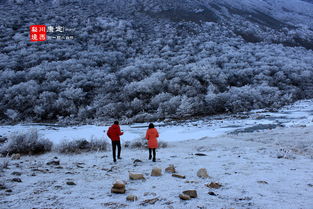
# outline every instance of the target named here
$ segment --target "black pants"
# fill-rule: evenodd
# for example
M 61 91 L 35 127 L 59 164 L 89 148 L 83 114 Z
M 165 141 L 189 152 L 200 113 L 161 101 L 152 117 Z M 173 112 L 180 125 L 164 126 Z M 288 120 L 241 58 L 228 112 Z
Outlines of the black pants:
M 118 158 L 120 158 L 121 150 L 121 146 L 120 141 L 112 141 L 112 147 L 113 155 L 113 159 L 116 160 L 116 146 L 118 149 Z
M 153 152 L 153 159 L 154 161 L 156 158 L 156 149 L 154 148 L 149 148 L 149 159 L 151 159 L 152 157 L 151 153 L 152 154 L 151 152 Z

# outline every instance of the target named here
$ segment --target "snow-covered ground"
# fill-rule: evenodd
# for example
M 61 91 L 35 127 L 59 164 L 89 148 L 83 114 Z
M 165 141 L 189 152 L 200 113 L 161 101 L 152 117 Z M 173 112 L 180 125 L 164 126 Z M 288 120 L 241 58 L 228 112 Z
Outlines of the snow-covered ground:
M 312 209 L 313 201 L 312 195 L 313 189 L 313 160 L 299 152 L 290 151 L 288 155 L 281 155 L 280 151 L 282 147 L 268 140 L 268 136 L 275 136 L 277 140 L 294 141 L 294 135 L 288 136 L 289 132 L 299 135 L 306 133 L 304 138 L 312 140 L 313 134 L 312 126 L 307 127 L 281 128 L 263 131 L 256 138 L 254 133 L 242 133 L 238 135 L 231 135 L 215 137 L 206 137 L 199 140 L 189 140 L 170 143 L 168 148 L 157 150 L 157 163 L 149 162 L 147 150 L 134 150 L 124 148 L 122 152 L 123 159 L 113 164 L 110 152 L 97 152 L 74 155 L 62 155 L 55 153 L 51 153 L 38 156 L 24 156 L 19 160 L 10 160 L 9 169 L 5 169 L 1 174 L 1 179 L 5 181 L 6 187 L 12 189 L 11 194 L 0 189 L 0 208 L 260 208 L 275 209 L 280 208 L 289 209 Z M 126 194 L 111 194 L 110 189 L 117 178 L 126 182 Z M 197 189 L 198 197 L 188 201 L 182 201 L 177 197 L 181 192 L 190 189 Z M 186 179 L 175 178 L 163 170 L 170 164 L 174 164 L 178 173 L 186 176 Z M 145 175 L 146 180 L 128 180 L 128 172 L 141 173 Z M 200 179 L 196 174 L 199 168 L 207 168 L 210 179 Z M 159 177 L 150 176 L 151 169 L 155 167 L 162 168 L 163 175 Z M 211 189 L 204 185 L 211 182 L 219 182 L 223 186 L 218 189 Z M 12 172 L 20 172 L 22 183 L 10 182 L 15 177 Z M 60 166 L 47 165 L 55 156 L 60 160 Z M 126 201 L 126 197 L 131 194 L 138 196 L 138 201 L 132 202 Z M 155 204 L 143 206 L 145 200 L 158 198 Z M 73 181 L 77 185 L 66 185 L 68 181 Z M 135 159 L 141 159 L 141 163 L 133 163 Z M 217 196 L 208 195 L 208 192 L 214 192 Z M 197 156 L 196 153 L 201 153 L 207 156 Z
M 1 182 L 13 192 L 8 192 L 4 189 L 0 190 L 0 208 L 181 208 L 225 208 L 312 209 L 313 201 L 312 195 L 313 189 L 313 100 L 305 100 L 283 108 L 275 112 L 261 110 L 235 115 L 216 116 L 196 121 L 172 124 L 159 124 L 160 139 L 169 143 L 168 148 L 158 149 L 156 163 L 148 161 L 148 150 L 123 148 L 122 153 L 122 159 L 116 163 L 112 162 L 111 152 L 93 152 L 74 155 L 66 155 L 52 152 L 47 154 L 36 156 L 22 156 L 20 160 L 9 160 L 8 169 L 3 169 L 0 173 Z M 104 137 L 107 126 L 54 127 L 42 126 L 36 126 L 41 134 L 57 143 L 64 139 L 90 138 L 92 135 L 96 137 Z M 146 129 L 144 124 L 136 124 L 131 126 L 121 125 L 126 134 L 122 137 L 122 141 L 136 139 L 142 137 Z M 111 194 L 111 187 L 117 178 L 126 182 L 126 194 Z M 180 200 L 178 196 L 183 190 L 196 189 L 199 197 L 186 201 Z M 28 130 L 31 126 L 2 126 L 0 135 L 6 135 L 17 130 Z M 163 170 L 170 164 L 174 164 L 178 174 L 186 175 L 186 180 L 173 177 Z M 146 180 L 128 180 L 128 172 L 141 173 L 145 175 Z M 211 178 L 201 179 L 196 175 L 199 168 L 206 168 Z M 158 177 L 149 176 L 153 167 L 158 167 L 162 169 L 163 175 Z M 209 188 L 205 185 L 211 182 L 219 182 L 223 186 L 218 189 Z M 131 194 L 138 196 L 138 200 L 134 202 L 126 202 L 126 197 Z M 60 162 L 60 166 L 46 165 L 56 157 Z M 153 204 L 143 202 L 153 198 L 157 201 Z M 19 177 L 22 182 L 12 182 L 11 179 Z M 77 185 L 67 185 L 68 181 L 73 181 Z M 143 162 L 134 163 L 137 158 Z M 207 193 L 214 192 L 216 197 Z M 201 152 L 204 156 L 195 155 Z M 8 158 L 0 158 L 2 162 Z M 17 176 L 18 171 L 21 175 Z

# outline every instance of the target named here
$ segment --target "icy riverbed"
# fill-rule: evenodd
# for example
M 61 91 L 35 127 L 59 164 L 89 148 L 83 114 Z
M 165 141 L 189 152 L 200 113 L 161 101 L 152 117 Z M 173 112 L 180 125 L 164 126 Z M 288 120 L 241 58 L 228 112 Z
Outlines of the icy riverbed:
M 251 132 L 264 129 L 269 129 L 277 127 L 288 127 L 305 126 L 313 124 L 313 100 L 303 100 L 291 105 L 286 106 L 274 112 L 271 112 L 267 110 L 256 110 L 251 112 L 235 114 L 214 116 L 200 119 L 201 120 L 192 120 L 180 122 L 158 123 L 158 129 L 160 133 L 160 139 L 167 142 L 178 141 L 182 141 L 190 139 L 200 139 L 204 137 L 215 137 L 230 133 Z M 110 141 L 109 140 L 105 132 L 108 128 L 108 126 L 89 125 L 64 127 L 39 125 L 35 124 L 19 124 L 21 125 L 9 126 L 0 126 L 0 135 L 7 136 L 14 132 L 26 131 L 33 128 L 37 129 L 44 137 L 49 139 L 55 144 L 59 143 L 63 140 L 85 139 L 89 140 L 93 137 Z M 140 138 L 143 138 L 148 124 L 135 124 L 131 125 L 120 125 L 125 134 L 122 137 L 122 141 L 129 141 Z

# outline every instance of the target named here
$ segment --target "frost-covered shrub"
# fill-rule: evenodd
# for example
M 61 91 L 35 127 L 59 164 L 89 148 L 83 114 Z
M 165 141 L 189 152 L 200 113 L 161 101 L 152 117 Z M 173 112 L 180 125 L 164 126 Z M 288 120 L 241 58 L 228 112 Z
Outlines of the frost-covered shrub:
M 132 141 L 127 141 L 124 143 L 124 147 L 128 147 L 132 149 L 147 149 L 148 147 L 148 142 L 147 140 L 142 138 L 137 138 L 139 139 L 136 139 Z M 159 140 L 158 143 L 158 147 L 160 148 L 164 148 L 168 147 L 168 144 L 165 142 Z
M 10 162 L 9 158 L 3 158 L 2 160 L 1 158 L 0 167 L 0 171 L 4 170 L 2 169 L 7 169 L 10 163 Z
M 106 141 L 99 139 L 94 139 L 94 138 L 89 141 L 88 141 L 85 139 L 81 139 L 69 141 L 66 140 L 61 142 L 60 144 L 55 147 L 57 148 L 55 148 L 57 152 L 68 154 L 71 153 L 77 153 L 95 151 L 106 151 L 108 147 L 108 143 Z
M 32 154 L 30 155 L 39 154 L 43 154 L 43 153 L 51 151 L 52 146 L 52 142 L 50 140 L 40 137 L 36 129 L 34 129 L 27 132 L 21 133 L 15 133 L 8 137 L 8 140 L 0 149 L 1 154 L 6 155 L 10 155 L 15 153 L 24 154 Z

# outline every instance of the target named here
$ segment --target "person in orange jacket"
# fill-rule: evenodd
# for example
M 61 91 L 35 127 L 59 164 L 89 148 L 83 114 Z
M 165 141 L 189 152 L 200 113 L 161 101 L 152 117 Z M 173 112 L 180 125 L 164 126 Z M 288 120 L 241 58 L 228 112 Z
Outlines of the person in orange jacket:
M 118 149 L 118 159 L 121 159 L 120 154 L 121 156 L 121 151 L 120 136 L 123 135 L 123 131 L 122 133 L 120 129 L 119 122 L 117 121 L 115 121 L 113 125 L 110 127 L 109 128 L 107 132 L 108 137 L 110 138 L 112 142 L 113 160 L 115 163 L 116 161 L 116 146 Z
M 151 160 L 152 158 L 152 153 L 153 151 L 153 162 L 156 162 L 156 148 L 158 148 L 158 144 L 157 137 L 159 137 L 159 136 L 158 132 L 156 128 L 154 128 L 154 124 L 150 122 L 149 127 L 146 133 L 146 137 L 144 137 L 148 140 L 149 156 L 149 160 Z

